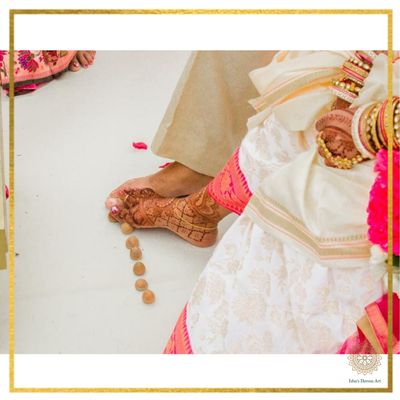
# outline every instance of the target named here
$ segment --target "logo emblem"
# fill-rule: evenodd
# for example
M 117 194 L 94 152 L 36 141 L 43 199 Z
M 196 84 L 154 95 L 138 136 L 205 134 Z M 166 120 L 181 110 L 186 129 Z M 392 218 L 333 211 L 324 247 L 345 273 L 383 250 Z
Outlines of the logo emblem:
M 354 372 L 355 371 L 359 374 L 367 375 L 368 374 L 372 374 L 375 370 L 376 372 L 381 364 L 382 357 L 377 354 L 352 354 L 348 356 L 349 364 L 352 368 Z

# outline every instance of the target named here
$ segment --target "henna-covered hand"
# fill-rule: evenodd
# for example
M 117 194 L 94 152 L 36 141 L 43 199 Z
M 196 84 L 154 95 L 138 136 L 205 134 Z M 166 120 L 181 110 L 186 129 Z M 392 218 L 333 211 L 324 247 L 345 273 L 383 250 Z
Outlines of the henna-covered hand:
M 351 130 L 352 124 L 352 119 L 356 109 L 346 108 L 348 109 L 336 109 L 326 114 L 316 122 L 316 129 L 320 132 L 321 138 L 325 141 L 326 146 L 333 156 L 337 156 L 344 157 L 348 159 L 351 159 L 359 155 L 352 138 Z M 335 167 L 330 161 L 326 159 L 324 152 L 319 148 L 320 155 L 325 158 L 325 164 L 328 166 Z

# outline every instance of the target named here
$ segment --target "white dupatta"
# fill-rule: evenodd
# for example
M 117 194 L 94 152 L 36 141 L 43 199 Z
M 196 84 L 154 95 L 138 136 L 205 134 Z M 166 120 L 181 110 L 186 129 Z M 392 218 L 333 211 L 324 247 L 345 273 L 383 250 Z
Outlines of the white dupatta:
M 254 194 L 245 211 L 248 216 L 264 230 L 284 242 L 289 243 L 304 252 L 323 265 L 332 266 L 350 267 L 367 265 L 370 257 L 370 244 L 367 239 L 367 208 L 370 188 L 374 179 L 373 160 L 356 165 L 352 170 L 341 170 L 327 167 L 319 156 L 315 144 L 307 151 L 299 155 L 294 161 L 267 177 Z M 312 130 L 316 119 L 329 110 L 335 98 L 324 81 L 328 75 L 321 78 L 323 71 L 331 70 L 331 77 L 337 73 L 341 65 L 350 56 L 349 52 L 295 52 L 286 54 L 284 61 L 279 61 L 282 54 L 278 53 L 271 65 L 250 74 L 261 96 L 252 101 L 252 105 L 259 106 L 259 113 L 249 120 L 249 127 L 263 122 L 272 112 L 282 125 L 294 134 L 299 132 Z M 374 65 L 358 97 L 352 106 L 356 107 L 371 101 L 381 101 L 387 98 L 387 55 L 381 54 L 375 60 Z M 394 95 L 399 95 L 399 62 L 395 64 L 393 81 Z

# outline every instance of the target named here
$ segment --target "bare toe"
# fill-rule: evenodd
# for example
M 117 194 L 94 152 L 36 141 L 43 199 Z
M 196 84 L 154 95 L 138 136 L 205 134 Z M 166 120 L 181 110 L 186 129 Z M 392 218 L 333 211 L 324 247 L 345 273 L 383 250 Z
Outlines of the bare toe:
M 106 208 L 110 209 L 114 206 L 118 207 L 122 204 L 120 200 L 124 199 L 126 195 L 130 193 L 134 196 L 135 190 L 143 190 L 149 188 L 148 183 L 148 178 L 136 178 L 127 181 L 112 191 L 108 196 L 105 203 Z
M 105 207 L 110 210 L 114 207 L 121 209 L 123 205 L 123 202 L 121 198 L 114 197 L 110 197 L 106 199 L 105 203 Z
M 71 61 L 68 68 L 69 68 L 70 71 L 75 72 L 79 71 L 80 69 L 80 63 L 78 61 L 76 55 Z
M 85 52 L 85 57 L 87 60 L 90 66 L 91 65 L 93 64 L 95 59 L 96 51 L 85 51 L 84 54 Z
M 93 60 L 91 55 L 90 52 L 86 51 L 84 53 L 83 51 L 83 56 L 86 61 L 87 64 L 90 65 L 92 64 Z
M 82 67 L 86 69 L 88 67 L 88 63 L 85 56 L 84 57 L 84 52 L 80 51 L 78 51 L 76 57 Z

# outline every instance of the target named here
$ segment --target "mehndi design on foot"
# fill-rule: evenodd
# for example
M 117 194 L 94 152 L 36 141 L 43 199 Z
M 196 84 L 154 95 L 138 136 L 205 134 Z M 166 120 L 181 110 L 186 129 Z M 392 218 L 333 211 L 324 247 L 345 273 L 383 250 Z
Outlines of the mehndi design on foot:
M 124 200 L 124 208 L 114 215 L 114 218 L 121 222 L 124 221 L 137 228 L 164 228 L 172 231 L 185 240 L 196 246 L 203 247 L 207 247 L 213 245 L 216 240 L 218 231 L 217 228 L 218 222 L 229 213 L 229 212 L 217 204 L 208 193 L 207 188 L 203 188 L 202 190 L 184 198 L 165 198 L 158 196 L 155 192 L 150 189 L 127 191 Z

